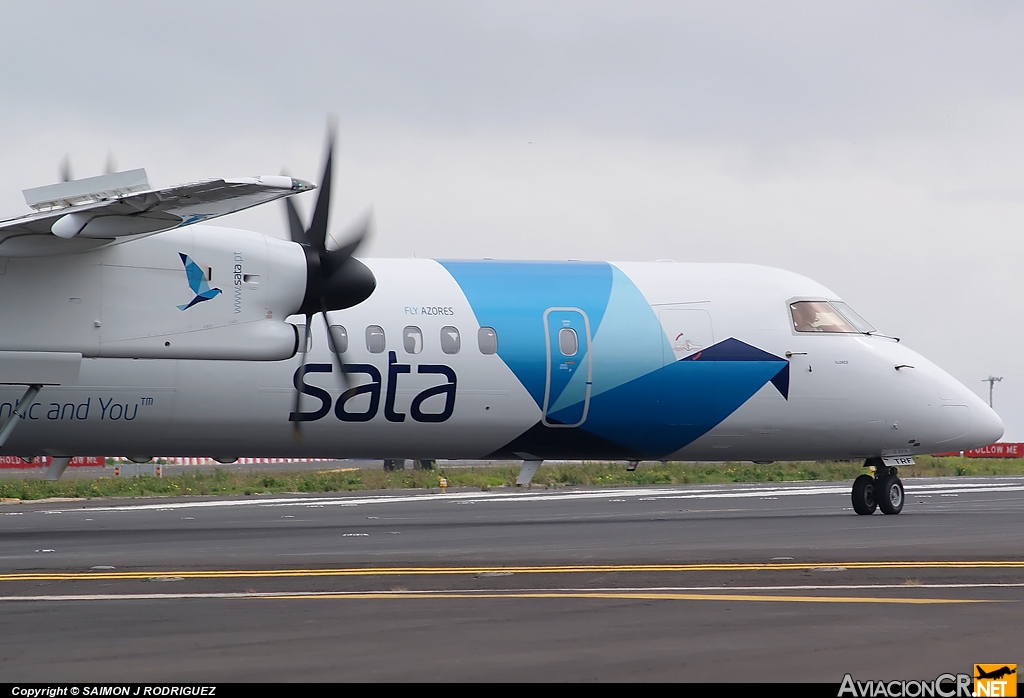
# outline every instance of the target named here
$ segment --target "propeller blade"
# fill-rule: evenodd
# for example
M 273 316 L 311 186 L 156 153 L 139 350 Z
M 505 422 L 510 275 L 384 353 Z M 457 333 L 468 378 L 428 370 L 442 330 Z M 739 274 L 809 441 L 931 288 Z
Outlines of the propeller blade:
M 343 354 L 338 348 L 339 342 L 330 324 L 325 303 L 321 302 L 321 313 L 327 329 L 328 344 L 333 356 L 334 356 L 344 390 L 348 390 L 351 386 L 351 382 L 345 364 Z
M 351 228 L 348 242 L 330 251 L 326 247 L 328 232 L 333 165 L 333 154 L 336 128 L 334 122 L 329 120 L 323 176 L 310 225 L 304 229 L 294 204 L 286 197 L 285 202 L 291 240 L 303 246 L 307 264 L 306 291 L 297 312 L 306 315 L 324 313 L 330 339 L 330 326 L 325 312 L 351 307 L 366 300 L 375 290 L 376 280 L 371 270 L 352 256 L 373 230 L 373 209 L 368 210 Z M 343 361 L 339 365 L 346 380 Z M 340 363 L 342 354 L 335 352 Z M 332 236 L 330 242 L 335 243 L 337 239 Z
M 59 168 L 61 181 L 64 182 L 68 182 L 73 180 L 70 163 L 70 157 L 66 154 L 61 161 Z
M 299 418 L 301 414 L 301 403 L 302 391 L 299 386 L 299 381 L 301 381 L 301 370 L 305 365 L 306 351 L 310 343 L 312 315 L 306 315 L 305 318 L 306 323 L 303 335 L 300 339 L 301 343 L 300 352 L 300 369 L 299 380 L 296 381 L 296 393 L 293 413 L 296 418 L 293 422 L 293 434 L 296 439 L 301 439 L 301 422 Z
M 306 233 L 296 208 L 290 197 L 285 197 L 284 200 L 288 219 L 290 236 L 292 241 L 301 244 L 307 244 Z
M 107 161 L 106 161 L 104 174 L 113 174 L 117 172 L 117 164 L 116 159 L 112 151 L 108 150 Z
M 323 175 L 320 185 L 320 189 L 311 222 L 306 234 L 308 243 L 319 252 L 326 252 L 326 242 L 330 204 L 330 194 L 331 190 L 333 153 L 335 136 L 333 123 L 328 129 L 326 160 Z
M 335 256 L 339 259 L 353 255 L 358 247 L 371 235 L 374 229 L 374 211 L 371 207 L 358 219 L 348 228 L 348 234 L 344 236 L 349 240 L 344 244 L 338 244 L 336 248 L 329 253 L 329 256 Z M 336 241 L 332 235 L 332 240 Z

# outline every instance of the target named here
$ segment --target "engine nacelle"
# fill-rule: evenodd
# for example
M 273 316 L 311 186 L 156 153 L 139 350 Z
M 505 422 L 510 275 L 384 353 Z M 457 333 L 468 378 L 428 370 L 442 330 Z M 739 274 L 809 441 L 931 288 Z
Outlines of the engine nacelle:
M 307 260 L 300 245 L 255 233 L 233 229 L 195 225 L 83 253 L 49 257 L 0 259 L 0 322 L 6 331 L 0 336 L 0 351 L 78 352 L 87 357 L 160 358 L 247 360 L 280 360 L 294 355 L 298 337 L 295 327 L 284 320 L 301 306 L 307 285 Z

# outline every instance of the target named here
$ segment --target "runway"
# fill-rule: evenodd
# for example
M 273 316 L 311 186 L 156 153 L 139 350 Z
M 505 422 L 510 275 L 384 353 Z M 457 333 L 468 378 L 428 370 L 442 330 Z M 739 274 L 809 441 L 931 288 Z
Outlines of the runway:
M 4 618 L 0 671 L 11 681 L 634 681 L 839 681 L 848 671 L 858 679 L 931 679 L 944 672 L 970 672 L 973 662 L 1017 662 L 1024 642 L 1024 478 L 907 479 L 907 505 L 900 516 L 857 517 L 850 508 L 849 483 L 820 483 L 596 489 L 264 495 L 240 498 L 59 501 L 0 505 L 0 610 Z

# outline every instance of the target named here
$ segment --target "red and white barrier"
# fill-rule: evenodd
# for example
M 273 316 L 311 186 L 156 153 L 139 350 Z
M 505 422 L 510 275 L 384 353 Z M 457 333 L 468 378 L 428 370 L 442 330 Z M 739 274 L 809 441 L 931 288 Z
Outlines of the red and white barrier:
M 276 464 L 299 463 L 322 462 L 332 462 L 336 459 L 312 458 L 240 458 L 232 464 L 248 465 L 251 464 Z M 226 465 L 213 458 L 205 457 L 177 457 L 173 458 L 158 458 L 170 465 L 196 466 L 213 465 L 211 466 Z
M 36 457 L 29 460 L 16 456 L 4 455 L 0 457 L 0 469 L 19 469 L 42 468 L 49 467 L 51 460 L 51 456 L 46 456 Z M 69 464 L 70 467 L 101 467 L 105 465 L 105 457 L 74 457 Z
M 41 456 L 27 460 L 17 456 L 7 455 L 0 455 L 0 469 L 20 469 L 45 468 L 49 466 L 51 461 L 51 456 Z M 277 464 L 323 462 L 333 462 L 334 459 L 312 458 L 239 458 L 235 463 L 244 465 L 253 464 Z M 154 458 L 155 462 L 169 465 L 186 466 L 216 466 L 224 464 L 212 458 L 204 457 L 175 457 L 173 458 Z M 101 467 L 105 465 L 107 459 L 103 457 L 74 457 L 68 466 L 73 467 Z M 132 463 L 129 459 L 122 457 L 115 457 L 111 459 L 114 464 L 121 464 Z
M 996 443 L 981 448 L 964 451 L 938 453 L 933 455 L 942 457 L 957 456 L 963 455 L 968 458 L 1024 458 L 1024 443 Z

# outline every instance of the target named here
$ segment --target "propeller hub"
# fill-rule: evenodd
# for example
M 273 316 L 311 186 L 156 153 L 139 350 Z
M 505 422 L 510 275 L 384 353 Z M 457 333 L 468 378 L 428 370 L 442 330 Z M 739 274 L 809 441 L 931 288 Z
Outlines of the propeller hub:
M 367 299 L 376 288 L 376 280 L 371 270 L 358 260 L 348 255 L 341 259 L 331 259 L 336 251 L 323 254 L 303 244 L 307 265 L 307 278 L 305 295 L 297 313 L 309 315 L 324 311 L 341 310 L 357 305 Z
M 376 280 L 371 270 L 358 260 L 352 257 L 348 257 L 326 278 L 322 288 L 323 307 L 327 310 L 338 310 L 352 307 L 366 300 L 373 292 L 376 286 Z

